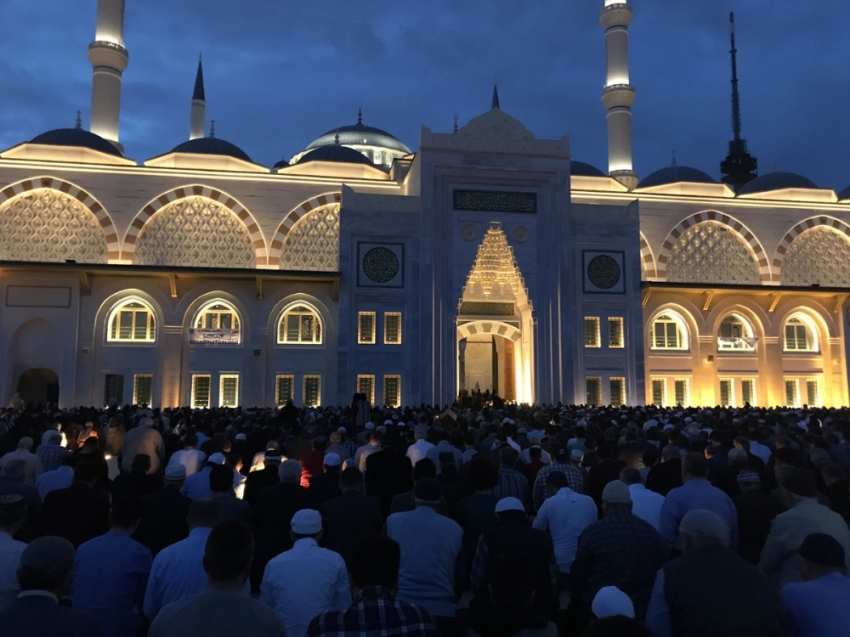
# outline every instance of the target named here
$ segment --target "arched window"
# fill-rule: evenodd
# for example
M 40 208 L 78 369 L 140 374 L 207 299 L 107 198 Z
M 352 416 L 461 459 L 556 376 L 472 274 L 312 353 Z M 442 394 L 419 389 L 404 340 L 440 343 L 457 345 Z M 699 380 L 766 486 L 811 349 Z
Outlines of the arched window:
M 116 306 L 110 314 L 108 321 L 107 341 L 114 342 L 154 342 L 156 338 L 156 326 L 155 315 L 150 307 L 136 299 L 129 299 Z
M 652 334 L 651 349 L 658 350 L 685 350 L 688 348 L 687 333 L 682 320 L 677 316 L 671 313 L 662 313 L 654 319 L 652 326 Z
M 241 343 L 241 322 L 237 310 L 229 303 L 220 299 L 217 299 L 206 304 L 199 310 L 191 326 L 197 330 L 219 330 L 225 333 L 211 335 L 211 340 L 206 340 L 195 334 L 195 341 L 213 344 L 236 344 Z
M 313 345 L 322 343 L 322 324 L 318 312 L 306 304 L 296 304 L 285 310 L 279 319 L 277 342 L 281 344 L 309 344 Z
M 814 352 L 818 351 L 818 344 L 815 330 L 808 320 L 799 315 L 795 315 L 786 322 L 784 330 L 784 342 L 783 347 L 784 351 L 795 352 Z
M 720 325 L 718 336 L 718 350 L 725 351 L 752 351 L 754 348 L 754 342 L 752 329 L 748 323 L 738 315 L 730 315 L 725 318 Z

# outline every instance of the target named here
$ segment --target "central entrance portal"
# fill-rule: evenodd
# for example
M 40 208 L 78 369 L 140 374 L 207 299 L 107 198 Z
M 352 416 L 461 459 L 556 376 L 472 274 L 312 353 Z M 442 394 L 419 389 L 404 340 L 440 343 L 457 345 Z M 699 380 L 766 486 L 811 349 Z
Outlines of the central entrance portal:
M 515 401 L 517 395 L 516 388 L 515 351 L 514 342 L 506 338 L 487 334 L 480 334 L 461 339 L 459 346 L 462 377 L 461 378 L 461 389 L 465 389 L 469 392 L 496 393 L 508 402 Z

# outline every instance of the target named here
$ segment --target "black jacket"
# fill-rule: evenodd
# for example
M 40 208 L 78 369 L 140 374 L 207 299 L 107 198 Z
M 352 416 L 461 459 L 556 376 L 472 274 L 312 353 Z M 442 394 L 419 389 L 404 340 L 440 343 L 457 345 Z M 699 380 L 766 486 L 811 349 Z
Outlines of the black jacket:
M 377 498 L 349 491 L 322 504 L 320 510 L 323 520 L 324 533 L 323 538 L 323 546 L 340 554 L 347 560 L 354 545 L 363 538 L 380 534 L 382 521 L 380 503 Z
M 0 612 L 0 622 L 3 637 L 102 637 L 101 626 L 97 619 L 89 615 L 65 607 L 57 603 L 50 597 L 39 595 L 15 599 Z
M 109 501 L 107 493 L 94 491 L 86 484 L 77 482 L 66 488 L 52 491 L 46 495 L 42 510 L 44 535 L 53 535 L 66 538 L 77 548 L 83 543 L 109 531 Z
M 144 497 L 144 515 L 133 538 L 149 548 L 154 556 L 163 549 L 183 539 L 188 536 L 187 515 L 191 502 L 175 485 L 167 485 L 160 492 Z
M 311 477 L 309 487 L 314 493 L 319 503 L 323 503 L 341 495 L 339 484 L 340 472 L 338 468 L 334 468 L 320 475 Z

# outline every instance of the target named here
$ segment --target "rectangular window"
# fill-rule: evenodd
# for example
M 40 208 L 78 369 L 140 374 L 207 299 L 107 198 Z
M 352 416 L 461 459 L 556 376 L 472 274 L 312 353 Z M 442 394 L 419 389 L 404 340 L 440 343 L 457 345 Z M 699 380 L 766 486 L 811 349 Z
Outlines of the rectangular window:
M 651 383 L 652 391 L 652 403 L 657 406 L 664 406 L 666 403 L 666 379 L 652 379 Z
M 315 375 L 303 376 L 303 405 L 306 407 L 313 407 L 321 405 L 321 376 Z
M 134 384 L 133 401 L 134 405 L 143 405 L 150 406 L 152 402 L 152 386 L 153 376 L 150 374 L 136 374 L 134 377 Z
M 798 407 L 798 381 L 795 379 L 785 379 L 785 386 L 786 406 L 791 407 Z
M 224 374 L 220 376 L 220 384 L 219 407 L 235 407 L 239 405 L 239 374 Z
M 104 404 L 108 405 L 112 402 L 119 406 L 123 406 L 123 394 L 124 374 L 107 374 L 105 377 Z
M 589 377 L 586 380 L 586 399 L 585 404 L 593 406 L 598 406 L 601 402 L 601 378 Z
M 720 406 L 734 406 L 734 379 L 720 379 Z
M 616 407 L 625 404 L 625 378 L 620 378 L 613 377 L 609 379 L 610 404 Z
M 751 405 L 751 406 L 756 404 L 755 386 L 755 379 L 744 379 L 741 381 L 742 391 L 742 399 L 743 403 Z
M 395 407 L 399 406 L 401 401 L 400 390 L 401 380 L 401 376 L 397 375 L 388 375 L 383 377 L 383 402 L 385 406 Z
M 276 375 L 276 405 L 281 406 L 285 405 L 287 400 L 294 399 L 294 375 Z
M 681 406 L 688 407 L 690 402 L 689 397 L 689 383 L 688 379 L 675 379 L 674 384 L 675 402 L 677 406 Z
M 584 337 L 585 347 L 590 348 L 599 348 L 601 339 L 600 334 L 600 321 L 599 317 L 584 317 Z
M 384 344 L 389 344 L 396 345 L 401 344 L 401 313 L 395 312 L 386 312 L 384 315 Z
M 210 375 L 196 374 L 192 376 L 191 399 L 191 408 L 210 408 L 210 401 L 211 379 Z
M 374 404 L 375 396 L 375 375 L 357 375 L 357 393 L 365 394 L 370 404 Z
M 819 383 L 817 379 L 809 379 L 806 381 L 807 391 L 807 404 L 810 408 L 813 407 L 820 406 Z
M 376 316 L 375 312 L 358 312 L 358 344 L 375 344 L 375 330 Z
M 624 319 L 619 317 L 608 317 L 608 348 L 624 348 Z

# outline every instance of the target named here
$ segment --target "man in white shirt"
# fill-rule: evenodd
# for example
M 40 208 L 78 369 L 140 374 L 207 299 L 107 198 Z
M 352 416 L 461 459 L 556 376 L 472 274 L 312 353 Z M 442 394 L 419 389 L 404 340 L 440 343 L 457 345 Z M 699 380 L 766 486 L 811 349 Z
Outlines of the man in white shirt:
M 597 507 L 592 498 L 575 492 L 569 488 L 569 481 L 563 473 L 556 471 L 549 474 L 546 479 L 550 495 L 542 504 L 534 521 L 533 528 L 549 532 L 552 538 L 555 556 L 561 575 L 568 575 L 576 554 L 578 539 L 584 529 L 597 520 Z
M 22 437 L 19 441 L 16 450 L 8 453 L 0 459 L 0 468 L 7 463 L 16 460 L 20 460 L 24 462 L 26 466 L 25 475 L 25 484 L 34 485 L 36 479 L 42 472 L 42 463 L 39 457 L 31 452 L 33 445 L 33 439 L 29 437 Z
M 197 435 L 193 433 L 188 433 L 184 439 L 184 448 L 174 453 L 171 457 L 169 464 L 175 463 L 183 465 L 186 469 L 186 476 L 188 477 L 196 473 L 202 469 L 206 458 L 206 454 L 196 448 L 198 441 Z
M 632 513 L 652 525 L 657 531 L 660 527 L 661 510 L 665 501 L 665 497 L 655 492 L 645 489 L 640 471 L 634 468 L 625 468 L 620 472 L 619 480 L 628 486 L 632 500 Z
M 27 518 L 27 507 L 23 496 L 19 494 L 0 495 L 0 611 L 16 598 L 20 590 L 18 581 L 16 577 L 22 553 L 26 547 L 25 543 L 15 540 L 14 535 L 21 529 Z
M 443 452 L 451 453 L 455 460 L 456 468 L 460 471 L 462 462 L 462 452 L 449 443 L 447 433 L 441 432 L 437 435 L 438 439 L 438 443 L 427 451 L 425 457 L 433 461 L 437 469 L 437 473 L 441 472 L 440 454 Z
M 343 558 L 337 553 L 317 546 L 323 532 L 321 514 L 314 509 L 301 509 L 292 517 L 290 534 L 295 543 L 292 549 L 281 554 L 269 561 L 266 566 L 261 585 L 260 601 L 277 611 L 282 617 L 287 630 L 287 637 L 306 637 L 307 629 L 313 618 L 325 611 L 345 609 L 351 604 L 351 596 L 348 572 Z
M 426 440 L 429 430 L 428 425 L 420 424 L 414 428 L 414 436 L 415 442 L 408 449 L 406 455 L 414 466 L 420 460 L 426 457 L 428 451 L 435 446 Z

